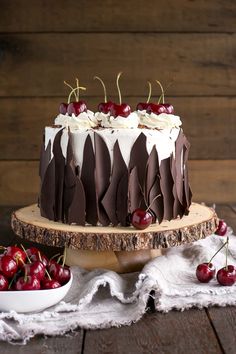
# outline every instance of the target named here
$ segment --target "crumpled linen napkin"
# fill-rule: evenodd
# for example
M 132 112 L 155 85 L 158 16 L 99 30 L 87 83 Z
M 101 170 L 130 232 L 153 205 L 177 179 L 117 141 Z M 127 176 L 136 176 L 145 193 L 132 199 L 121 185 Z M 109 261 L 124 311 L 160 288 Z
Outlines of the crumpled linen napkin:
M 198 282 L 195 275 L 196 266 L 200 263 L 208 261 L 226 240 L 226 237 L 214 235 L 189 245 L 185 245 L 165 250 L 165 254 L 149 262 L 140 273 L 132 273 L 119 275 L 114 272 L 100 269 L 89 272 L 77 267 L 72 267 L 74 278 L 72 286 L 65 299 L 60 303 L 40 313 L 20 314 L 13 311 L 6 313 L 0 313 L 0 340 L 12 342 L 17 341 L 24 344 L 31 338 L 37 334 L 52 335 L 61 335 L 78 327 L 89 329 L 106 328 L 114 326 L 128 325 L 139 320 L 146 311 L 146 306 L 151 290 L 155 291 L 154 299 L 156 311 L 168 312 L 172 309 L 184 310 L 194 306 L 199 308 L 216 305 L 223 306 L 236 304 L 236 286 L 228 287 L 220 286 L 215 279 L 205 284 Z M 236 264 L 236 238 L 230 229 L 228 234 L 230 242 L 228 260 L 230 264 Z M 214 259 L 215 266 L 219 269 L 225 265 L 225 251 L 223 248 Z

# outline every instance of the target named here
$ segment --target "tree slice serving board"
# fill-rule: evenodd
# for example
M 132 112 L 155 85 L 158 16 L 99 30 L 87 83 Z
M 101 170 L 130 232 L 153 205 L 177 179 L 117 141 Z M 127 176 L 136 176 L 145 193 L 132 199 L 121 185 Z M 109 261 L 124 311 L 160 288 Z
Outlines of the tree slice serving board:
M 161 249 L 175 246 L 196 241 L 214 233 L 218 224 L 218 219 L 214 210 L 204 205 L 192 203 L 189 214 L 181 219 L 169 221 L 164 221 L 160 225 L 154 224 L 144 230 L 137 230 L 132 227 L 117 227 L 87 226 L 69 225 L 58 222 L 51 221 L 41 216 L 39 207 L 35 204 L 18 210 L 12 213 L 11 223 L 13 231 L 19 236 L 25 239 L 50 246 L 67 247 L 67 254 L 66 263 L 69 265 L 78 265 L 87 269 L 101 268 L 105 268 L 120 272 L 125 272 L 138 270 L 149 260 L 161 254 Z

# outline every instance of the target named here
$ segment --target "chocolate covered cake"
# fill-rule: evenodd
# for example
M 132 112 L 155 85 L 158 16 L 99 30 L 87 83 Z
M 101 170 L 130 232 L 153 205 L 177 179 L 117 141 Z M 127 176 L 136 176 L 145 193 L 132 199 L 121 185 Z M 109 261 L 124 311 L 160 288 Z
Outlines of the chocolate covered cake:
M 136 111 L 132 112 L 129 106 L 125 104 L 118 105 L 110 102 L 99 105 L 99 112 L 94 113 L 88 109 L 83 101 L 60 105 L 60 113 L 55 120 L 55 125 L 46 127 L 40 157 L 40 174 L 41 184 L 39 200 L 41 215 L 48 219 L 69 224 L 88 225 L 114 225 L 129 226 L 132 213 L 139 208 L 144 210 L 148 209 L 152 214 L 152 222 L 160 223 L 164 220 L 170 220 L 183 217 L 188 211 L 191 201 L 191 192 L 189 186 L 187 164 L 190 145 L 183 132 L 180 118 L 174 114 L 172 106 L 167 104 L 139 104 Z

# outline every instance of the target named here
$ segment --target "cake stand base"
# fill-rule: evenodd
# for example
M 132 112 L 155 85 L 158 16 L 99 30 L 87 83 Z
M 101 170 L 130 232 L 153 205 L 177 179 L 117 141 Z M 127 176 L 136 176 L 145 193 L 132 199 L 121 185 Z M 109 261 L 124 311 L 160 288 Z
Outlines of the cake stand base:
M 77 265 L 89 270 L 97 268 L 103 268 L 113 270 L 121 273 L 139 270 L 151 259 L 161 255 L 162 249 L 196 241 L 205 237 L 215 232 L 218 224 L 218 219 L 214 210 L 203 205 L 195 203 L 192 203 L 189 214 L 181 219 L 169 221 L 164 221 L 160 225 L 154 224 L 144 230 L 137 230 L 132 227 L 113 227 L 68 225 L 58 222 L 51 221 L 41 216 L 40 211 L 37 205 L 32 205 L 13 212 L 11 222 L 13 231 L 19 236 L 25 239 L 50 246 L 66 247 L 66 263 L 69 265 Z

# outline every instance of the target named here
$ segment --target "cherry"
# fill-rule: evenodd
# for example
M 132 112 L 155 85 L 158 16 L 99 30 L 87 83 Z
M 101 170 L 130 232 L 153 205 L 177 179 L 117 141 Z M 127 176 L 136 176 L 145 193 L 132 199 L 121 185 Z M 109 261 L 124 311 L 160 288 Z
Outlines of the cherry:
M 152 222 L 153 218 L 152 214 L 148 211 L 139 208 L 135 210 L 134 211 L 131 216 L 131 222 L 134 227 L 141 230 L 147 228 Z
M 52 262 L 48 270 L 50 275 L 53 279 L 58 281 L 62 285 L 68 282 L 71 276 L 69 267 L 65 266 L 61 266 L 61 265 L 55 262 Z
M 23 276 L 18 279 L 15 286 L 15 289 L 19 291 L 24 290 L 38 290 L 41 288 L 39 279 L 35 276 L 34 275 L 32 275 L 27 276 Z
M 162 113 L 167 113 L 167 111 L 164 105 L 165 104 L 156 104 L 150 103 L 148 107 L 147 108 L 147 113 L 154 113 L 158 115 Z
M 113 102 L 111 101 L 107 101 L 109 102 L 103 102 L 98 105 L 98 111 L 104 113 L 104 114 L 108 114 L 113 106 Z
M 167 115 L 168 114 L 173 114 L 174 112 L 174 108 L 171 104 L 167 103 L 164 103 L 163 106 L 165 107 Z
M 225 236 L 225 235 L 227 232 L 227 225 L 225 221 L 223 220 L 219 220 L 219 224 L 217 230 L 216 229 L 215 234 L 219 235 L 220 236 Z
M 203 283 L 206 283 L 210 281 L 215 275 L 216 270 L 213 264 L 211 263 L 201 263 L 203 264 L 199 264 L 196 270 L 196 276 L 199 281 Z
M 8 290 L 9 283 L 8 282 L 7 278 L 2 274 L 0 274 L 0 291 L 3 291 Z
M 76 116 L 78 116 L 80 113 L 87 112 L 87 107 L 85 102 L 83 101 L 79 101 L 77 102 L 73 102 L 69 103 L 67 110 L 68 114 L 71 116 L 73 113 Z
M 13 258 L 16 262 L 18 266 L 22 267 L 24 264 L 26 259 L 26 255 L 24 251 L 18 247 L 16 246 L 11 246 L 7 247 L 5 252 L 4 253 L 4 254 L 9 256 Z
M 17 264 L 16 262 L 11 256 L 7 255 L 3 255 L 0 259 L 0 271 L 5 277 L 10 278 L 14 276 L 14 275 L 17 271 Z
M 25 275 L 29 276 L 27 275 L 35 276 L 40 280 L 42 280 L 44 278 L 45 274 L 45 268 L 44 264 L 40 261 L 34 261 L 36 262 L 26 264 L 24 265 L 24 269 Z
M 68 104 L 66 103 L 61 103 L 59 107 L 59 112 L 64 115 L 67 113 Z
M 43 279 L 42 284 L 42 288 L 45 289 L 53 289 L 61 287 L 61 285 L 57 280 L 53 279 Z
M 131 108 L 128 104 L 124 103 L 119 105 L 114 103 L 110 110 L 110 115 L 114 117 L 121 116 L 125 118 L 129 116 L 131 112 Z
M 236 281 L 236 270 L 235 266 L 231 265 L 228 265 L 220 269 L 217 273 L 217 279 L 219 283 L 220 284 L 224 286 L 232 286 Z
M 39 251 L 38 252 L 37 254 L 33 254 L 30 258 L 31 263 L 32 262 L 41 261 L 45 267 L 46 267 L 49 261 L 47 257 Z
M 148 106 L 149 108 L 150 103 L 145 102 L 141 102 L 137 104 L 136 109 L 137 110 L 144 111 L 142 110 L 147 110 Z
M 35 247 L 31 247 L 29 248 L 25 251 L 28 257 L 31 258 L 31 256 L 36 254 L 37 256 L 40 251 Z

